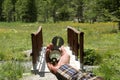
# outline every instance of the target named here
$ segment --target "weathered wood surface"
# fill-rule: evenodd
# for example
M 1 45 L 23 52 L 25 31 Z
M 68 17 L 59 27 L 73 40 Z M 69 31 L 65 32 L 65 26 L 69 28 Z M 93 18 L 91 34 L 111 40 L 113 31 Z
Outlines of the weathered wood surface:
M 83 67 L 84 63 L 83 65 L 84 59 L 84 32 L 81 32 L 77 30 L 76 29 L 69 26 L 68 25 L 67 31 L 68 45 L 72 51 L 76 58 L 75 58 L 77 61 L 80 56 L 80 64 L 81 64 L 80 68 L 83 69 Z
M 36 66 L 37 62 L 40 62 L 38 61 L 39 59 L 40 53 L 43 43 L 42 29 L 42 27 L 39 27 L 38 31 L 36 33 L 32 33 L 31 35 L 32 45 L 32 54 L 31 52 L 33 66 Z

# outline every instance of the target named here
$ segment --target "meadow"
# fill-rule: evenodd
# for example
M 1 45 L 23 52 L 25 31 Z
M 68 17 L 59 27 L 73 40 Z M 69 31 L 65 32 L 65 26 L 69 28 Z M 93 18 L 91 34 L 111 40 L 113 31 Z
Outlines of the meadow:
M 67 44 L 67 26 L 71 26 L 75 28 L 80 31 L 83 31 L 84 33 L 85 38 L 84 39 L 84 48 L 87 49 L 93 49 L 97 52 L 96 53 L 101 55 L 102 56 L 102 60 L 99 65 L 101 65 L 101 67 L 99 69 L 95 70 L 95 73 L 104 77 L 105 77 L 106 80 L 118 80 L 120 77 L 118 77 L 120 73 L 120 59 L 119 61 L 120 55 L 120 33 L 118 30 L 118 28 L 117 23 L 112 22 L 100 23 L 96 23 L 92 24 L 88 23 L 79 23 L 67 22 L 49 23 L 23 23 L 19 22 L 7 23 L 1 22 L 0 25 L 0 61 L 7 60 L 11 60 L 13 59 L 21 61 L 25 61 L 24 53 L 23 52 L 32 48 L 31 43 L 31 34 L 32 32 L 36 32 L 39 26 L 42 26 L 43 32 L 43 42 L 44 40 L 43 46 L 47 46 L 51 41 L 52 38 L 57 35 L 63 37 L 63 38 L 65 41 L 65 47 Z M 111 78 L 113 79 L 109 79 L 109 78 L 111 75 L 115 75 Z M 107 70 L 106 72 L 105 74 L 105 70 Z M 112 69 L 113 73 L 111 71 Z

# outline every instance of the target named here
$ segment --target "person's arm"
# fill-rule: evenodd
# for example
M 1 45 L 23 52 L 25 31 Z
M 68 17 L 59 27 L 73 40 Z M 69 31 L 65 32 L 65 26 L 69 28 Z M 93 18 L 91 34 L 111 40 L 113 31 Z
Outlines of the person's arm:
M 64 78 L 58 80 L 105 80 L 103 78 L 95 75 L 91 72 L 86 72 L 79 70 L 77 70 L 70 65 L 69 64 L 65 64 L 61 66 L 57 71 L 57 73 L 60 75 L 57 75 L 61 77 L 61 76 Z
M 53 45 L 51 43 L 48 47 L 47 45 L 46 54 L 46 62 L 49 69 L 53 74 L 56 74 L 58 69 L 63 65 L 65 64 L 69 64 L 70 58 L 69 54 L 68 54 L 63 46 L 60 48 L 61 53 L 61 57 L 59 61 L 56 65 L 54 65 L 50 63 L 49 54 L 51 51 L 53 47 Z
M 50 63 L 49 56 L 49 54 L 53 47 L 53 45 L 49 45 L 48 47 L 47 45 L 46 54 L 46 62 L 49 69 L 53 74 L 55 74 L 58 79 L 59 80 L 67 80 L 65 79 L 69 80 L 104 80 L 102 78 L 100 79 L 101 78 L 97 79 L 99 78 L 97 77 L 94 78 L 93 76 L 89 76 L 89 74 L 85 74 L 81 71 L 80 70 L 76 70 L 76 69 L 69 65 L 70 57 L 63 46 L 60 48 L 61 53 L 61 57 L 58 63 L 59 64 L 54 65 Z M 91 78 L 89 77 L 93 77 L 93 79 L 92 78 L 90 79 L 87 78 Z
M 71 66 L 72 65 L 66 64 L 62 65 L 57 71 L 57 73 L 61 76 L 65 78 L 65 80 L 76 80 L 78 76 L 79 71 Z

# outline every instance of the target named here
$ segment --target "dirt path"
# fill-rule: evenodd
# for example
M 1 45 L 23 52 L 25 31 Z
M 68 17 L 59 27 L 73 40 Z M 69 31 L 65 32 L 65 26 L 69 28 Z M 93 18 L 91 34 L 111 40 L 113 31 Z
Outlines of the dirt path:
M 55 76 L 51 73 L 45 73 L 45 76 L 44 77 L 40 77 L 39 75 L 30 74 L 32 75 L 22 76 L 24 77 L 19 80 L 57 80 Z

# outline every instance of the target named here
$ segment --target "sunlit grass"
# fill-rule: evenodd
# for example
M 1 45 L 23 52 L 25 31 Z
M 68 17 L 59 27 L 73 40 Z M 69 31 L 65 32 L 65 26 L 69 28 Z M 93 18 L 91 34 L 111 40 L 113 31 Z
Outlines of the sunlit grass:
M 31 49 L 31 40 L 30 36 L 31 30 L 34 30 L 29 28 L 31 27 L 35 27 L 30 25 L 31 24 L 19 23 L 5 23 L 7 24 L 3 23 L 0 23 L 0 46 L 1 44 L 0 49 L 0 53 L 1 57 L 0 55 L 0 60 L 4 60 L 19 59 L 23 59 L 23 51 L 29 49 Z M 25 26 L 26 24 L 26 28 Z
M 21 79 L 24 69 L 20 62 L 13 61 L 9 61 L 7 62 L 0 63 L 3 65 L 0 65 L 0 80 L 19 80 L 20 77 Z
M 96 23 L 92 24 L 88 23 L 79 23 L 67 22 L 49 23 L 23 23 L 19 22 L 11 23 L 7 23 L 1 22 L 0 25 L 0 60 L 9 60 L 13 59 L 18 60 L 25 60 L 25 58 L 23 52 L 32 48 L 31 39 L 31 34 L 32 32 L 36 32 L 39 26 L 42 26 L 43 32 L 43 42 L 44 40 L 43 46 L 47 46 L 51 41 L 54 36 L 59 36 L 63 37 L 64 41 L 65 41 L 65 45 L 67 45 L 67 26 L 71 26 L 75 28 L 80 31 L 83 31 L 84 33 L 84 48 L 87 49 L 92 49 L 96 51 L 96 53 L 101 55 L 103 60 L 103 64 L 102 63 L 100 69 L 96 71 L 98 75 L 100 75 L 108 79 L 109 76 L 111 76 L 111 74 L 105 75 L 107 72 L 106 73 L 103 71 L 108 70 L 108 72 L 112 72 L 110 71 L 113 70 L 114 72 L 115 73 L 114 69 L 115 71 L 116 69 L 118 74 L 119 72 L 120 74 L 120 68 L 119 59 L 118 59 L 120 56 L 120 33 L 118 30 L 118 28 L 117 23 L 110 22 L 106 23 Z M 112 55 L 114 58 L 114 54 L 115 55 L 119 56 L 112 59 Z M 116 75 L 118 76 L 117 74 L 112 74 L 114 79 Z M 108 66 L 114 65 L 114 62 L 116 66 L 110 67 Z M 104 63 L 105 60 L 106 63 Z M 100 62 L 102 62 L 101 60 Z M 106 64 L 107 62 L 107 66 Z M 107 67 L 109 68 L 106 68 Z
M 102 54 L 108 52 L 110 50 L 115 52 L 119 52 L 118 47 L 120 47 L 120 44 L 118 44 L 120 41 L 120 33 L 116 33 L 117 31 L 117 24 L 115 23 L 110 22 L 108 23 L 96 23 L 92 24 L 88 23 L 79 23 L 67 22 L 49 23 L 22 23 L 18 22 L 12 23 L 6 23 L 2 22 L 4 23 L 0 23 L 0 55 L 4 57 L 1 57 L 0 60 L 5 59 L 6 54 L 7 55 L 9 58 L 6 59 L 16 58 L 18 54 L 21 54 L 22 56 L 23 51 L 30 49 L 31 49 L 31 35 L 29 35 L 33 32 L 36 32 L 39 26 L 42 26 L 43 32 L 43 38 L 44 42 L 43 46 L 45 46 L 50 43 L 51 43 L 52 38 L 55 36 L 59 36 L 63 37 L 64 41 L 65 41 L 65 45 L 67 45 L 67 26 L 71 26 L 77 29 L 78 30 L 82 31 L 86 34 L 84 34 L 85 38 L 84 40 L 85 44 L 84 43 L 85 48 L 91 48 L 96 50 Z M 10 57 L 8 56 L 12 56 L 13 57 Z M 114 51 L 115 50 L 117 51 Z

